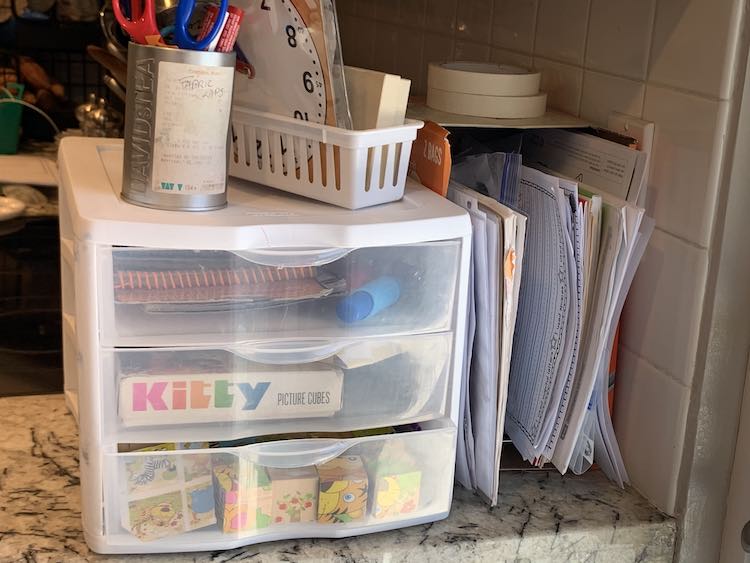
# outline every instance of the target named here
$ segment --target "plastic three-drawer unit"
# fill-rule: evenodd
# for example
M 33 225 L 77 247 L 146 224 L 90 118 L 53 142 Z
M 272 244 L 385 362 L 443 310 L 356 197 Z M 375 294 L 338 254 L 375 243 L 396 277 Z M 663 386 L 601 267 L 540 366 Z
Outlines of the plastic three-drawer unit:
M 144 553 L 227 549 L 258 542 L 303 537 L 344 537 L 445 519 L 451 506 L 465 336 L 471 226 L 465 211 L 410 180 L 402 201 L 357 211 L 338 208 L 243 181 L 231 180 L 226 209 L 201 213 L 161 211 L 132 205 L 120 200 L 122 142 L 113 140 L 70 138 L 62 142 L 59 157 L 65 384 L 67 402 L 79 423 L 83 530 L 90 548 L 101 553 Z

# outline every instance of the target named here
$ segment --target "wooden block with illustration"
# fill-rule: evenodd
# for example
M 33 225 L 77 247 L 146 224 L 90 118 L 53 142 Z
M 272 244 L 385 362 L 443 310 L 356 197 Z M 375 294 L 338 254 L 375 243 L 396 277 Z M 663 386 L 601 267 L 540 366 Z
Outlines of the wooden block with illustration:
M 217 520 L 223 533 L 235 533 L 268 527 L 271 523 L 272 501 L 272 492 L 271 483 L 266 470 L 262 467 L 229 454 L 216 456 L 213 468 L 213 477 Z
M 126 456 L 123 463 L 126 480 L 124 494 L 127 500 L 122 519 L 124 527 L 144 542 L 193 530 L 216 524 L 211 477 L 211 454 L 193 454 L 188 452 L 170 455 L 159 455 L 160 451 L 175 450 L 179 445 L 165 444 L 143 449 L 154 453 L 150 455 Z
M 363 521 L 366 515 L 368 492 L 368 476 L 360 456 L 354 455 L 346 455 L 335 458 L 317 467 L 319 476 L 318 519 L 319 523 L 343 523 Z
M 414 512 L 419 508 L 422 475 L 418 465 L 401 441 L 393 441 L 384 445 L 379 455 L 367 465 L 374 487 L 374 493 L 372 497 L 372 514 L 375 519 L 390 519 Z
M 128 502 L 128 514 L 127 527 L 131 533 L 143 541 L 149 541 L 172 535 L 176 535 L 184 532 L 184 508 L 182 496 L 178 490 L 164 494 Z
M 318 474 L 314 467 L 289 468 L 288 469 L 274 468 L 269 468 L 268 472 L 271 479 L 273 495 L 273 502 L 272 523 L 276 525 L 301 522 L 312 522 L 316 520 L 318 495 Z

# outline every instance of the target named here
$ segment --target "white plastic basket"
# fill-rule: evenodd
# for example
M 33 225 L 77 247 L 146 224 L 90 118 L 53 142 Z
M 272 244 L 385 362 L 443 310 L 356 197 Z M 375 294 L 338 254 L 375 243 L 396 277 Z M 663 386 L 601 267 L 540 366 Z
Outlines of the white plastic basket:
M 409 119 L 401 126 L 361 131 L 352 131 L 235 106 L 231 117 L 232 150 L 229 161 L 230 175 L 350 209 L 356 209 L 398 200 L 403 197 L 404 188 L 412 143 L 424 122 Z

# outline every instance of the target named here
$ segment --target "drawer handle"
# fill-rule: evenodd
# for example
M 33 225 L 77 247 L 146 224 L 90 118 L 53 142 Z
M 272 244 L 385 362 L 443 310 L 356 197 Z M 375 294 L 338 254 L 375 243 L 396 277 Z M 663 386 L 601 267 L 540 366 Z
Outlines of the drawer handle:
M 305 439 L 301 440 L 293 440 L 254 445 L 247 448 L 233 451 L 231 453 L 260 465 L 278 468 L 294 468 L 322 464 L 341 455 L 354 445 L 350 442 L 345 442 L 340 440 L 322 439 Z
M 282 342 L 266 347 L 254 344 L 243 344 L 227 347 L 229 352 L 254 362 L 277 365 L 288 364 L 301 364 L 319 361 L 329 358 L 353 343 L 351 341 L 343 340 L 319 342 L 321 341 Z
M 336 261 L 350 253 L 354 249 L 348 248 L 315 248 L 313 249 L 278 249 L 233 251 L 234 254 L 241 258 L 256 264 L 277 267 L 292 267 L 321 266 Z

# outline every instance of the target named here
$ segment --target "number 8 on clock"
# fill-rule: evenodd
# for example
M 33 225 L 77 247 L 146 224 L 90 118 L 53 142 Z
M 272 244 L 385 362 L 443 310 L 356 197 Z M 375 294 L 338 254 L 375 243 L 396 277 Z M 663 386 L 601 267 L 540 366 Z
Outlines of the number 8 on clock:
M 331 0 L 240 0 L 237 6 L 245 10 L 245 16 L 237 41 L 237 75 L 235 79 L 234 100 L 238 105 L 313 122 L 342 127 L 348 127 L 337 116 L 335 99 L 338 94 L 345 100 L 345 93 L 337 83 L 344 81 L 332 78 L 330 54 L 332 48 L 325 41 L 337 41 L 337 37 L 326 37 L 325 13 L 322 4 Z

